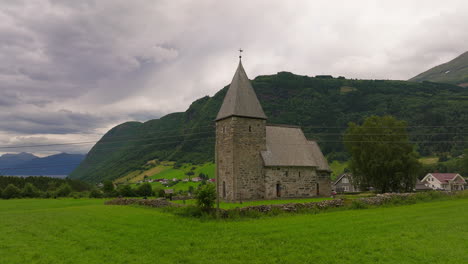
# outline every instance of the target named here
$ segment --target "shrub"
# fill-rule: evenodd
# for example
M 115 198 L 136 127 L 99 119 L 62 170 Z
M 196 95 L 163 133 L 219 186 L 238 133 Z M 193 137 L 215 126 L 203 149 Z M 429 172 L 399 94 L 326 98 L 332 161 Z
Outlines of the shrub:
M 137 188 L 136 193 L 140 196 L 153 196 L 153 191 L 151 185 L 152 184 L 145 182 L 147 183 L 144 183 Z
M 40 197 L 41 193 L 40 192 L 34 185 L 30 183 L 26 183 L 22 190 L 22 196 L 24 197 L 31 198 Z
M 103 183 L 103 187 L 102 189 L 104 193 L 109 194 L 113 192 L 115 190 L 114 185 L 115 184 L 111 183 L 113 182 L 108 180 Z
M 93 189 L 89 194 L 89 198 L 101 198 L 103 197 L 103 193 L 99 190 L 97 189 Z
M 132 189 L 130 185 L 121 185 L 118 190 L 118 195 L 115 195 L 117 196 L 119 195 L 125 197 L 135 197 L 136 195 L 135 191 Z
M 68 197 L 72 191 L 71 186 L 67 184 L 63 184 L 57 189 L 56 194 L 56 196 L 61 197 Z
M 10 184 L 3 190 L 2 195 L 2 197 L 5 199 L 17 198 L 21 198 L 21 191 L 19 188 L 12 184 Z
M 197 205 L 201 210 L 205 211 L 209 211 L 212 209 L 216 199 L 216 193 L 215 186 L 212 184 L 207 184 L 203 186 L 202 186 L 196 195 L 196 201 Z
M 352 209 L 364 209 L 368 208 L 368 205 L 362 201 L 358 200 L 359 199 L 354 199 L 351 204 L 350 207 Z

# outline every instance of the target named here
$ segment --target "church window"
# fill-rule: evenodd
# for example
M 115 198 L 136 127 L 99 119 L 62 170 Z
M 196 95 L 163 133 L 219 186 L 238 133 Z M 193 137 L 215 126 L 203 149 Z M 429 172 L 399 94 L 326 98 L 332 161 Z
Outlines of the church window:
M 301 172 L 299 170 L 298 175 L 300 178 L 301 176 Z
M 281 187 L 280 183 L 277 183 L 276 186 L 276 195 L 277 197 L 281 197 Z
M 343 178 L 342 181 L 342 183 L 349 183 L 349 180 L 347 178 Z
M 252 132 L 252 128 L 253 127 L 249 126 L 249 132 Z
M 288 176 L 288 171 L 286 170 L 284 174 L 286 176 Z
M 226 198 L 226 185 L 224 180 L 223 182 L 223 188 L 222 186 L 223 190 L 223 198 Z
M 225 133 L 225 127 L 223 125 L 222 132 Z

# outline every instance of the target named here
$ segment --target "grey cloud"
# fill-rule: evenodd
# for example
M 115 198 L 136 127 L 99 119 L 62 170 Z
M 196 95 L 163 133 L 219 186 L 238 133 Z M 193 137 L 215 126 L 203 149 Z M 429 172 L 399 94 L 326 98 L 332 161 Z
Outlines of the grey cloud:
M 468 25 L 465 20 L 468 2 L 459 0 L 437 1 L 429 0 L 423 5 L 415 1 L 394 1 L 369 5 L 369 1 L 226 1 L 204 0 L 199 1 L 101 0 L 49 0 L 23 1 L 17 0 L 0 2 L 0 131 L 8 131 L 8 136 L 21 135 L 33 141 L 38 139 L 33 136 L 42 133 L 61 135 L 92 133 L 127 120 L 143 121 L 161 116 L 169 112 L 185 110 L 193 100 L 206 95 L 212 95 L 228 83 L 235 69 L 237 49 L 241 47 L 245 50 L 245 66 L 251 78 L 261 74 L 271 74 L 281 71 L 310 75 L 323 74 L 341 75 L 351 78 L 407 79 L 466 50 Z M 46 140 L 55 140 L 49 135 Z

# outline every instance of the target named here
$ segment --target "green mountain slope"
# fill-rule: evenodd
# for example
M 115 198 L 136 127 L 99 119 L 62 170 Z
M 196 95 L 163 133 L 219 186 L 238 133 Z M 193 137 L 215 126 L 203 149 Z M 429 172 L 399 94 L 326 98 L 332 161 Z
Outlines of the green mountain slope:
M 285 71 L 277 74 L 255 78 L 252 83 L 270 123 L 288 124 L 301 126 L 309 139 L 317 139 L 324 153 L 331 159 L 347 157 L 343 147 L 341 134 L 349 122 L 359 122 L 369 115 L 381 115 L 390 114 L 407 121 L 410 126 L 425 126 L 411 129 L 412 139 L 419 142 L 418 151 L 423 155 L 444 152 L 460 153 L 464 146 L 452 140 L 465 140 L 464 132 L 468 133 L 467 128 L 456 126 L 468 124 L 468 89 L 452 85 L 426 82 L 421 83 L 401 81 L 355 80 L 340 78 L 317 78 L 295 75 Z M 205 97 L 193 102 L 187 111 L 168 115 L 161 118 L 143 123 L 129 122 L 114 127 L 95 145 L 81 164 L 70 176 L 92 182 L 99 182 L 105 179 L 115 179 L 139 169 L 143 170 L 147 161 L 155 159 L 192 163 L 202 163 L 214 160 L 214 120 L 228 87 L 226 87 L 212 97 Z
M 419 81 L 417 82 L 426 81 L 430 81 L 434 82 L 447 83 L 468 87 L 468 52 L 466 52 L 454 59 L 446 63 L 439 65 L 428 70 L 410 79 L 410 81 Z

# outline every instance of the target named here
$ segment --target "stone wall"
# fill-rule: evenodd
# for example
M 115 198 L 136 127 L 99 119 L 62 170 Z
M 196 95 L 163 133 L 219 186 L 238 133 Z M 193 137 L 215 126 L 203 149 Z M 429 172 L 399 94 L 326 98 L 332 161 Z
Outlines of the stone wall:
M 330 174 L 330 172 L 324 171 L 318 171 L 317 174 L 318 176 L 319 196 L 330 196 L 331 194 L 332 188 L 332 184 Z
M 238 117 L 232 117 L 216 122 L 216 158 L 218 166 L 219 181 L 218 184 L 220 198 L 227 201 L 265 199 L 265 190 L 263 172 L 263 163 L 260 152 L 266 149 L 266 133 L 265 129 L 266 121 L 262 119 L 258 119 Z
M 265 197 L 267 199 L 303 197 L 310 197 L 317 196 L 317 174 L 315 168 L 311 167 L 267 167 L 265 170 L 265 190 L 266 188 Z

